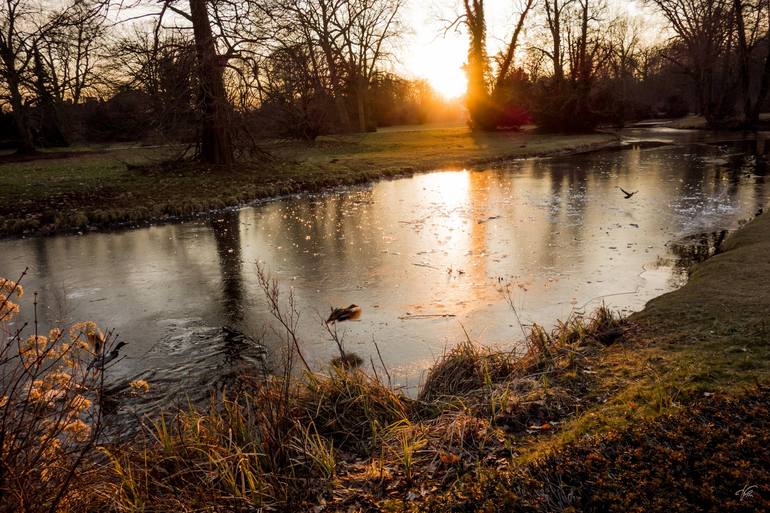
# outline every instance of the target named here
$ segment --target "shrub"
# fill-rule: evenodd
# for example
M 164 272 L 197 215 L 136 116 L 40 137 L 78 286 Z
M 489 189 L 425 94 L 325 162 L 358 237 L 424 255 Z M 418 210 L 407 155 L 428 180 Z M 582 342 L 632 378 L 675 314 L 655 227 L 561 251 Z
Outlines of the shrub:
M 99 402 L 103 385 L 103 368 L 97 364 L 111 342 L 93 322 L 77 323 L 66 329 L 55 328 L 43 335 L 39 333 L 36 319 L 33 333 L 28 335 L 22 330 L 13 331 L 10 322 L 20 314 L 20 308 L 16 301 L 25 294 L 20 282 L 0 278 L 0 495 L 4 510 L 26 512 L 65 510 L 84 507 L 91 495 L 84 475 L 92 461 L 88 456 L 99 436 L 102 424 Z M 37 304 L 35 299 L 35 320 Z

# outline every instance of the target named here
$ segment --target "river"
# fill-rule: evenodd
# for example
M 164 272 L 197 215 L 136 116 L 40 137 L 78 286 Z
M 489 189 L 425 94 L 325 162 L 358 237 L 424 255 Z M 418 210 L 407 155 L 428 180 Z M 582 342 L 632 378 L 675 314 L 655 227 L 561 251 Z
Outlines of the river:
M 641 129 L 624 132 L 627 148 L 568 157 L 521 160 L 483 169 L 438 171 L 319 194 L 291 197 L 209 215 L 195 221 L 122 231 L 0 241 L 0 276 L 14 278 L 29 265 L 25 289 L 39 292 L 41 323 L 45 326 L 89 319 L 114 330 L 126 343 L 123 360 L 109 370 L 111 382 L 142 377 L 150 382 L 156 402 L 202 395 L 229 376 L 253 367 L 279 368 L 285 344 L 270 317 L 255 272 L 260 261 L 286 292 L 293 290 L 300 315 L 298 332 L 303 355 L 317 369 L 323 369 L 338 351 L 321 326 L 331 306 L 361 305 L 361 319 L 338 325 L 346 348 L 381 366 L 373 341 L 395 382 L 414 391 L 431 362 L 467 334 L 478 343 L 509 348 L 521 343 L 521 330 L 501 292 L 507 283 L 522 322 L 550 325 L 574 311 L 588 311 L 602 302 L 625 313 L 640 310 L 648 300 L 684 284 L 693 242 L 710 241 L 722 230 L 733 230 L 767 203 L 767 150 L 763 138 L 732 142 L 719 136 L 661 129 Z M 224 335 L 223 325 L 244 333 L 260 343 Z M 26 295 L 23 306 L 29 321 L 32 294 Z M 618 188 L 639 192 L 627 200 Z

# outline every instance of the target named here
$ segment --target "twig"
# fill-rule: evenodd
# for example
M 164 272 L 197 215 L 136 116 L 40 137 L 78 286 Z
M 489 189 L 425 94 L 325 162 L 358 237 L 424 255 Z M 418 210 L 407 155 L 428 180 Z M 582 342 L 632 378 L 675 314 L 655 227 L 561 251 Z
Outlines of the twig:
M 370 363 L 372 367 L 375 377 L 376 381 L 379 383 L 381 383 L 381 381 L 377 372 L 375 364 L 371 355 L 370 356 Z
M 415 319 L 414 320 L 433 318 L 451 318 L 457 316 L 454 314 L 417 314 L 413 315 L 407 315 L 398 317 L 398 319 L 405 320 Z
M 286 332 L 287 337 L 292 343 L 297 354 L 301 360 L 309 374 L 312 375 L 312 370 L 301 351 L 296 334 L 296 330 L 298 321 L 298 313 L 295 306 L 293 293 L 290 289 L 288 304 L 288 319 L 284 314 L 281 308 L 279 296 L 280 294 L 277 280 L 270 279 L 262 264 L 257 263 L 257 278 L 266 298 L 271 315 L 282 325 Z
M 388 382 L 389 388 L 393 389 L 392 388 L 392 381 L 391 376 L 385 364 L 380 351 L 378 345 L 374 340 L 373 338 L 373 342 L 377 353 L 381 364 L 388 378 Z
M 340 358 L 343 363 L 346 359 L 346 354 L 343 347 L 342 340 L 338 335 L 336 322 L 333 323 L 333 328 L 321 318 L 322 323 L 325 329 L 337 346 L 340 354 Z
M 528 336 L 525 329 L 514 303 L 510 290 L 510 283 L 506 283 L 504 295 L 506 300 L 513 312 L 524 337 L 524 340 L 526 340 Z

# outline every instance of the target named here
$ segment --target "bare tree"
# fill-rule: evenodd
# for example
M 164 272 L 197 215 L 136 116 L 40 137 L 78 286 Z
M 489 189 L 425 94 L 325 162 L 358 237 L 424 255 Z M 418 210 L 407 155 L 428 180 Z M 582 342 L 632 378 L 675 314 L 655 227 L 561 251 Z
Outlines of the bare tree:
M 562 33 L 565 15 L 565 10 L 576 0 L 544 0 L 544 5 L 546 17 L 547 27 L 551 37 L 551 50 L 542 50 L 552 61 L 554 79 L 558 83 L 564 79 L 564 50 L 562 44 Z
M 763 38 L 767 53 L 764 60 L 764 64 L 760 73 L 760 81 L 756 100 L 754 103 L 748 122 L 751 126 L 756 126 L 759 121 L 760 111 L 762 104 L 767 97 L 770 90 L 770 0 L 764 0 L 757 3 L 759 11 L 764 12 L 766 28 L 765 35 Z
M 298 44 L 292 47 L 280 48 L 272 53 L 265 61 L 265 69 L 266 75 L 261 85 L 264 96 L 261 107 L 261 112 L 267 119 L 269 130 L 274 134 L 309 140 L 314 140 L 323 130 L 327 115 L 325 91 L 318 87 L 317 79 L 312 71 L 312 62 L 309 49 L 304 45 Z
M 111 65 L 108 69 L 113 86 L 116 90 L 137 91 L 145 95 L 149 99 L 147 109 L 152 127 L 167 133 L 174 133 L 175 129 L 189 127 L 194 121 L 196 106 L 196 64 L 197 60 L 194 42 L 189 31 L 169 30 L 157 33 L 150 27 L 135 26 L 133 32 L 117 40 L 109 49 Z
M 725 115 L 729 108 L 731 88 L 727 83 L 730 79 L 724 69 L 729 65 L 729 55 L 733 30 L 734 15 L 732 0 L 652 0 L 670 24 L 685 51 L 684 58 L 677 58 L 670 53 L 668 57 L 693 79 L 701 112 L 711 124 L 718 123 Z
M 101 51 L 106 40 L 106 11 L 102 9 L 89 9 L 77 2 L 70 10 L 70 23 L 58 26 L 44 34 L 39 43 L 40 53 L 51 79 L 52 93 L 58 102 L 70 101 L 74 104 L 79 104 L 87 91 L 95 91 L 99 84 L 97 68 Z
M 519 45 L 519 41 L 528 15 L 535 5 L 535 0 L 522 0 L 519 11 L 518 19 L 507 47 L 504 52 L 503 57 L 498 70 L 494 88 L 496 90 L 500 89 L 514 62 L 514 57 Z
M 576 115 L 580 118 L 586 119 L 590 117 L 589 108 L 589 98 L 596 70 L 604 64 L 605 59 L 609 56 L 608 47 L 602 25 L 601 15 L 606 6 L 603 0 L 576 0 L 577 16 L 577 37 L 573 39 L 570 33 L 570 74 L 576 93 Z
M 233 149 L 230 124 L 228 115 L 230 107 L 227 101 L 223 78 L 223 63 L 217 52 L 206 0 L 190 0 L 190 18 L 193 28 L 198 63 L 198 77 L 200 88 L 200 106 L 202 119 L 200 141 L 200 154 L 201 160 L 209 163 L 230 165 L 233 160 Z
M 372 81 L 389 55 L 391 41 L 400 35 L 399 15 L 405 0 L 277 0 L 269 10 L 271 37 L 264 45 L 271 56 L 303 55 L 307 57 L 311 80 L 303 81 L 314 90 L 313 95 L 320 101 L 320 94 L 326 97 L 336 113 L 337 131 L 349 131 L 354 125 L 360 130 L 366 130 L 369 124 L 369 101 L 368 96 Z M 351 121 L 351 112 L 357 113 L 356 124 Z
M 39 139 L 47 145 L 56 146 L 67 146 L 68 142 L 63 130 L 58 110 L 57 100 L 53 92 L 54 88 L 50 76 L 49 71 L 44 64 L 39 50 L 37 46 L 33 49 L 33 64 L 35 103 L 38 120 Z
M 405 0 L 348 0 L 345 4 L 346 10 L 343 23 L 347 22 L 350 29 L 342 32 L 350 81 L 355 87 L 359 131 L 366 131 L 368 127 L 367 116 L 367 97 L 372 78 L 386 54 L 386 45 L 389 40 L 399 35 L 397 17 Z
M 230 52 L 223 54 L 218 53 L 217 44 L 209 11 L 211 6 L 208 0 L 189 0 L 189 12 L 178 7 L 174 0 L 164 0 L 158 18 L 155 32 L 156 40 L 161 29 L 164 16 L 170 10 L 191 24 L 196 53 L 196 76 L 199 88 L 198 112 L 200 116 L 199 135 L 199 159 L 204 162 L 219 165 L 231 165 L 234 159 L 234 151 L 231 128 L 231 107 L 228 101 L 223 76 L 223 70 L 232 56 Z
M 68 78 L 66 84 L 61 84 L 53 74 L 62 68 L 61 64 L 54 65 L 49 62 L 47 68 L 44 60 L 45 50 L 56 33 L 62 34 L 76 27 L 86 27 L 89 21 L 99 18 L 105 4 L 100 2 L 78 1 L 53 8 L 48 4 L 39 4 L 30 0 L 4 0 L 0 7 L 0 78 L 3 82 L 7 102 L 13 115 L 19 139 L 18 152 L 23 153 L 33 152 L 35 148 L 29 120 L 29 107 L 39 99 L 45 101 L 49 92 L 53 99 L 65 97 L 64 87 L 80 95 L 92 70 L 90 63 L 84 67 L 82 62 L 77 64 L 76 78 Z M 81 59 L 90 51 L 81 47 L 77 52 Z M 81 37 L 80 44 L 87 38 Z M 36 98 L 43 92 L 42 98 Z
M 767 96 L 770 85 L 770 3 L 766 0 L 753 1 L 745 0 L 650 0 L 666 18 L 676 35 L 672 49 L 666 56 L 689 75 L 695 87 L 700 111 L 712 126 L 733 125 L 756 127 L 761 106 Z M 765 49 L 762 55 L 756 56 L 758 49 Z M 759 61 L 764 64 L 758 66 L 754 64 Z M 678 55 L 676 49 L 682 50 Z
M 641 52 L 641 28 L 637 19 L 631 19 L 626 16 L 620 16 L 610 23 L 607 32 L 607 45 L 610 80 L 617 84 L 616 91 L 618 102 L 614 118 L 620 126 L 624 125 L 627 115 L 626 109 L 629 102 L 629 90 L 634 81 L 634 76 L 640 66 Z
M 333 103 L 335 108 L 340 131 L 345 132 L 351 130 L 351 122 L 345 97 L 347 86 L 347 68 L 344 57 L 344 45 L 347 38 L 343 35 L 351 30 L 351 19 L 345 16 L 347 0 L 282 0 L 274 12 L 274 37 L 269 46 L 278 46 L 286 48 L 301 45 L 305 46 L 308 55 L 315 88 L 322 90 Z
M 0 7 L 0 72 L 7 95 L 4 99 L 10 105 L 19 139 L 18 153 L 32 153 L 35 149 L 28 117 L 28 106 L 25 100 L 25 87 L 35 54 L 34 49 L 40 39 L 56 25 L 56 18 L 47 20 L 48 13 L 26 0 L 4 0 Z
M 500 56 L 496 70 L 490 69 L 486 48 L 486 22 L 484 8 L 484 0 L 463 0 L 464 12 L 450 26 L 462 22 L 468 30 L 469 40 L 468 61 L 466 70 L 468 78 L 467 105 L 473 126 L 487 131 L 497 128 L 497 122 L 502 106 L 503 89 L 513 67 L 516 52 L 526 19 L 535 4 L 535 0 L 522 0 L 519 5 L 518 19 L 508 44 Z
M 467 105 L 472 123 L 476 127 L 483 128 L 487 126 L 486 119 L 486 113 L 489 102 L 487 87 L 488 64 L 486 46 L 486 23 L 484 7 L 484 0 L 463 0 L 464 10 L 464 23 L 468 30 L 469 39 L 468 60 L 466 70 L 468 78 Z

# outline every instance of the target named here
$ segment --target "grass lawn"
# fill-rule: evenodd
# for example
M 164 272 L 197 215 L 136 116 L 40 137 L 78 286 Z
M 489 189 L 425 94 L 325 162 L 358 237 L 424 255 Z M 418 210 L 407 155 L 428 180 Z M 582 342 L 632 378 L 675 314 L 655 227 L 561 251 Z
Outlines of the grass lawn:
M 394 127 L 374 133 L 321 137 L 313 144 L 294 142 L 269 142 L 263 146 L 275 158 L 264 162 L 242 162 L 228 169 L 206 167 L 193 163 L 163 163 L 177 155 L 181 148 L 169 147 L 115 146 L 111 147 L 66 149 L 66 155 L 61 149 L 42 153 L 38 159 L 18 162 L 0 160 L 0 236 L 32 235 L 159 222 L 284 194 L 317 190 L 331 186 L 362 183 L 375 179 L 438 169 L 454 169 L 512 158 L 575 152 L 615 144 L 616 138 L 606 134 L 572 135 L 545 135 L 531 131 L 476 134 L 463 125 L 428 125 L 423 127 Z

